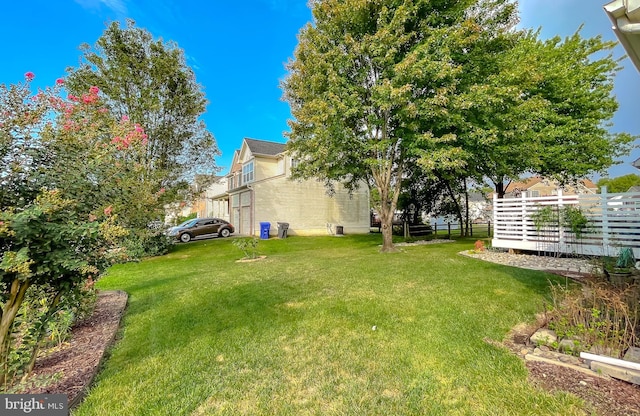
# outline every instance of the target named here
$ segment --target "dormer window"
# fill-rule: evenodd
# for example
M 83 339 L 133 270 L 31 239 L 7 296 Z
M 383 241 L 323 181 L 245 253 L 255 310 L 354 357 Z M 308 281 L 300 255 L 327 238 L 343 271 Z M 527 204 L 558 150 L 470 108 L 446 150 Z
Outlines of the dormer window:
M 242 170 L 242 184 L 246 184 L 250 183 L 254 181 L 254 161 L 252 160 L 243 165 Z

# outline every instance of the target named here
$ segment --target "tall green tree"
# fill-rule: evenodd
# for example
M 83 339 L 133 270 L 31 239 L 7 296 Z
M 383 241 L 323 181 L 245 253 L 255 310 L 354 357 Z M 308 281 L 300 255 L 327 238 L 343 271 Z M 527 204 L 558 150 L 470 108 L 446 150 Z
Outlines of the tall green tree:
M 396 1 L 334 0 L 319 0 L 311 2 L 314 22 L 301 29 L 294 59 L 288 65 L 289 74 L 283 82 L 284 98 L 290 104 L 293 118 L 290 122 L 288 149 L 299 157 L 300 161 L 293 177 L 317 177 L 329 186 L 338 181 L 352 189 L 362 184 L 375 189 L 380 197 L 376 208 L 381 217 L 383 241 L 382 251 L 393 251 L 392 222 L 407 164 L 421 155 L 419 150 L 434 144 L 449 143 L 455 139 L 446 128 L 447 108 L 450 94 L 460 70 L 453 63 L 450 52 L 465 37 L 461 27 L 467 8 L 476 1 L 447 1 L 439 2 L 415 0 Z M 458 148 L 440 147 L 429 154 L 441 164 L 457 162 Z
M 538 32 L 528 31 L 500 33 L 478 25 L 477 30 L 478 41 L 464 54 L 460 55 L 465 74 L 455 99 L 459 118 L 455 129 L 469 158 L 468 163 L 478 180 L 488 179 L 493 185 L 497 194 L 501 197 L 509 181 L 518 179 L 523 174 L 536 174 L 557 179 L 563 182 L 601 171 L 615 163 L 618 157 L 628 153 L 633 137 L 627 134 L 613 134 L 608 131 L 609 121 L 617 108 L 616 98 L 611 94 L 617 65 L 609 52 L 615 44 L 603 41 L 600 37 L 583 39 L 578 32 L 563 40 L 558 37 L 545 41 L 538 40 Z
M 640 175 L 634 174 L 625 175 L 613 178 L 602 178 L 597 182 L 597 186 L 600 188 L 607 185 L 607 191 L 616 193 L 617 192 L 627 192 L 631 187 L 636 186 L 640 186 Z
M 184 192 L 177 196 L 177 191 L 187 192 L 186 181 L 194 178 L 196 173 L 212 173 L 216 171 L 214 158 L 219 152 L 214 138 L 201 118 L 208 104 L 201 86 L 197 82 L 194 72 L 186 63 L 184 52 L 174 43 L 156 39 L 146 30 L 136 27 L 134 21 L 128 19 L 124 28 L 117 21 L 110 24 L 93 48 L 86 44 L 82 45 L 83 60 L 78 68 L 68 68 L 67 89 L 73 94 L 78 95 L 90 86 L 98 86 L 111 113 L 141 125 L 148 136 L 148 145 L 142 162 L 145 168 L 140 180 L 152 182 L 157 191 L 165 189 L 164 204 L 173 196 L 180 199 L 185 198 Z M 137 225 L 144 226 L 148 218 Z

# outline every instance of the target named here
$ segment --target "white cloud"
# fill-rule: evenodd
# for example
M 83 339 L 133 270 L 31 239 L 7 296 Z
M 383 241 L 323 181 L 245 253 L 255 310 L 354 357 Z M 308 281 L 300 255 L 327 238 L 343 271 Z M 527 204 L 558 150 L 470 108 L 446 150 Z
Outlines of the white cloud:
M 99 10 L 102 5 L 113 11 L 121 15 L 126 15 L 127 11 L 126 0 L 74 0 L 85 9 L 94 10 Z

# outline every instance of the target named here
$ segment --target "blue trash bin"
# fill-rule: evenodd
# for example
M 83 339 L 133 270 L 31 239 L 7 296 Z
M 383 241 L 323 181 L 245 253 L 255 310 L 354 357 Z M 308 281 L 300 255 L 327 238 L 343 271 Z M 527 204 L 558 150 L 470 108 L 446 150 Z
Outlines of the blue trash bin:
M 260 238 L 263 239 L 267 239 L 269 238 L 270 224 L 269 222 L 260 222 Z

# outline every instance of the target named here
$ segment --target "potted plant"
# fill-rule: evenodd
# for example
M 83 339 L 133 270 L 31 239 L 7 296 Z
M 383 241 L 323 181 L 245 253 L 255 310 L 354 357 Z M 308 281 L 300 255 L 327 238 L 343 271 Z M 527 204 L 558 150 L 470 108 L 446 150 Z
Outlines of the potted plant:
M 625 247 L 620 250 L 617 258 L 612 268 L 605 263 L 605 270 L 612 284 L 619 286 L 627 283 L 631 283 L 631 278 L 632 272 L 635 268 L 636 259 L 631 248 Z

